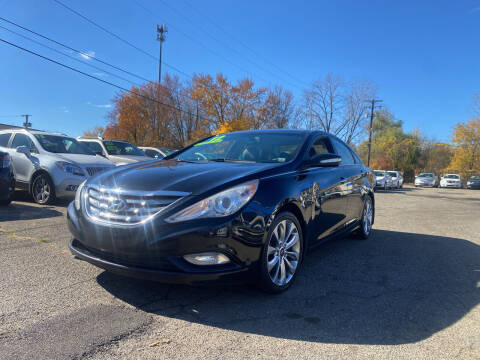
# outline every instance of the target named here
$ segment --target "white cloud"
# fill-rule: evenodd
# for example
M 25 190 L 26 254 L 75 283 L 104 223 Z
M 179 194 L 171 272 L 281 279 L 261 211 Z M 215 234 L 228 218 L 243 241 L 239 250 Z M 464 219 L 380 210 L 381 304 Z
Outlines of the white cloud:
M 92 75 L 99 77 L 104 77 L 108 75 L 102 72 L 93 72 Z
M 94 107 L 107 109 L 112 107 L 112 105 L 110 104 L 95 104 L 89 101 L 86 104 Z
M 94 57 L 95 57 L 95 52 L 93 51 L 88 51 L 84 53 L 81 53 L 80 56 L 84 59 L 89 60 Z

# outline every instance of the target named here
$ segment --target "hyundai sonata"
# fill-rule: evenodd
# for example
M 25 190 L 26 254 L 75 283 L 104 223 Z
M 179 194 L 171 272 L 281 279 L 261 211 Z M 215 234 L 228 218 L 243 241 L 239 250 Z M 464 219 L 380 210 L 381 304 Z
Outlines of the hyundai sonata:
M 161 160 L 144 163 L 131 164 L 107 171 L 87 180 L 79 189 L 75 200 L 68 208 L 68 225 L 73 236 L 69 248 L 77 257 L 110 271 L 129 276 L 166 282 L 195 284 L 213 280 L 225 283 L 256 281 L 266 290 L 277 293 L 286 289 L 293 283 L 307 250 L 326 240 L 353 232 L 361 239 L 369 237 L 374 219 L 373 175 L 350 147 L 334 136 L 319 131 L 291 130 L 264 130 L 239 132 L 212 136 L 191 145 Z

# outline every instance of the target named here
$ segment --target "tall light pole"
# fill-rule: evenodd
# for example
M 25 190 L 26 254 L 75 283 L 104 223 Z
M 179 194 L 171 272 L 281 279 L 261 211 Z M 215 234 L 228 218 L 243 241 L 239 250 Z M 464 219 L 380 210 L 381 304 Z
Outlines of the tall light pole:
M 165 24 L 159 25 L 157 23 L 157 36 L 156 40 L 160 42 L 159 59 L 159 74 L 158 81 L 160 85 L 161 83 L 161 75 L 162 57 L 162 45 L 163 43 L 166 39 L 165 35 L 168 31 L 167 27 Z
M 376 104 L 377 103 L 382 102 L 382 100 L 377 99 L 368 100 L 371 104 L 370 124 L 369 129 L 369 133 L 368 150 L 367 167 L 370 167 L 371 149 L 372 136 L 373 126 L 374 112 Z

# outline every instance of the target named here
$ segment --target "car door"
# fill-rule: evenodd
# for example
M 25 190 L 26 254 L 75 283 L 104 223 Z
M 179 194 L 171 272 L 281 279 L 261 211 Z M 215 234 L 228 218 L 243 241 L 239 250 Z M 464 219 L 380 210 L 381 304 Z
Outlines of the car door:
M 362 166 L 356 162 L 352 150 L 344 143 L 336 137 L 331 137 L 332 144 L 336 154 L 342 158 L 342 162 L 338 169 L 341 170 L 341 185 L 346 201 L 346 215 L 345 224 L 347 225 L 358 219 L 360 209 L 363 209 L 362 188 L 363 176 L 365 176 L 362 172 Z
M 313 167 L 308 170 L 308 175 L 312 184 L 312 195 L 313 199 L 312 214 L 312 222 L 313 230 L 316 235 L 313 239 L 319 241 L 341 229 L 345 223 L 346 201 L 344 194 L 344 184 L 342 184 L 342 171 L 337 167 Z M 322 135 L 316 138 L 310 146 L 310 148 L 306 155 L 310 159 L 319 154 L 324 153 L 333 153 L 333 148 L 327 136 Z
M 33 143 L 27 135 L 22 133 L 15 133 L 10 146 L 11 150 L 9 152 L 11 156 L 16 178 L 16 180 L 20 182 L 27 183 L 30 181 L 30 176 L 34 171 L 36 167 L 36 163 L 38 163 L 38 159 L 34 156 L 28 156 L 22 153 L 17 152 L 16 149 L 21 146 L 25 146 L 28 147 L 32 154 L 38 153 L 38 151 Z

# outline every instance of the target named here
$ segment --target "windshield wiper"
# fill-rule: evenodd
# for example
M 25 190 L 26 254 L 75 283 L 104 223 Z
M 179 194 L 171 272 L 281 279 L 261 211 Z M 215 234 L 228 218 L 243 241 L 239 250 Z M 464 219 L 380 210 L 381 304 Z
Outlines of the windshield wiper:
M 252 163 L 256 163 L 256 161 L 244 160 L 228 158 L 215 158 L 211 159 L 207 159 L 207 161 L 220 162 L 237 162 Z

